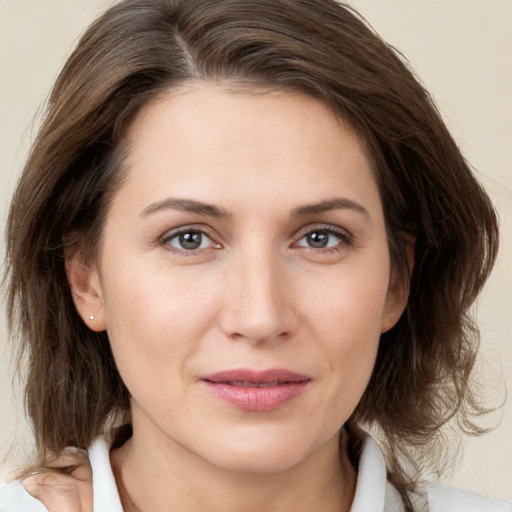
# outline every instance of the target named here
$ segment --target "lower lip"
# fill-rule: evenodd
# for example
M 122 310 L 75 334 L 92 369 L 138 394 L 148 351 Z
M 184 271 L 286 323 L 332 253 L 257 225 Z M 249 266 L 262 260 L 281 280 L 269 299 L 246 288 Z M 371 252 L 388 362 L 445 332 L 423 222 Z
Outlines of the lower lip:
M 296 399 L 304 390 L 308 384 L 308 381 L 294 382 L 284 383 L 279 385 L 267 387 L 243 387 L 222 383 L 215 383 L 207 381 L 202 382 L 210 392 L 219 398 L 239 409 L 251 411 L 271 411 L 280 408 Z

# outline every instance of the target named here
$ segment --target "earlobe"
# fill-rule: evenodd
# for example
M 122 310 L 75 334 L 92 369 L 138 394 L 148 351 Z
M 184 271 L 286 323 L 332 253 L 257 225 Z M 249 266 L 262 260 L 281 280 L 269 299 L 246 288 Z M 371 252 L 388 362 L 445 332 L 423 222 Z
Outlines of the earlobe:
M 408 285 L 398 284 L 391 285 L 387 295 L 385 309 L 382 319 L 381 333 L 385 333 L 395 326 L 405 309 L 407 304 L 408 294 L 409 289 Z M 402 282 L 402 279 L 396 279 Z
M 103 297 L 98 273 L 95 266 L 86 262 L 79 249 L 66 253 L 65 269 L 67 278 L 75 306 L 79 314 L 82 318 L 84 322 L 91 330 L 99 332 L 106 329 L 106 324 L 104 310 Z
M 408 276 L 403 276 L 397 271 L 393 269 L 386 298 L 386 302 L 382 322 L 381 333 L 389 331 L 398 321 L 406 308 L 409 296 L 410 286 L 410 280 L 413 271 L 415 259 L 414 255 L 415 241 L 415 237 L 405 233 L 404 238 L 408 269 Z

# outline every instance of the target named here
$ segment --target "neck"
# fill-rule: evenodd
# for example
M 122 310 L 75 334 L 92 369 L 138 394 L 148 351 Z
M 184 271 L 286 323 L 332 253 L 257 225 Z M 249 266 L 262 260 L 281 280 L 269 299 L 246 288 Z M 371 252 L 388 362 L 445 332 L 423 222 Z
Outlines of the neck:
M 248 473 L 234 472 L 212 465 L 180 446 L 161 439 L 154 443 L 148 442 L 148 437 L 140 438 L 135 427 L 133 437 L 122 446 L 111 453 L 111 460 L 124 512 L 166 511 L 199 512 L 206 510 L 213 512 L 254 512 L 264 510 L 270 512 L 286 512 L 298 510 L 321 510 L 325 512 L 349 512 L 355 491 L 356 474 L 347 458 L 347 439 L 344 435 L 341 451 L 338 436 L 328 441 L 325 445 L 293 467 L 280 472 Z

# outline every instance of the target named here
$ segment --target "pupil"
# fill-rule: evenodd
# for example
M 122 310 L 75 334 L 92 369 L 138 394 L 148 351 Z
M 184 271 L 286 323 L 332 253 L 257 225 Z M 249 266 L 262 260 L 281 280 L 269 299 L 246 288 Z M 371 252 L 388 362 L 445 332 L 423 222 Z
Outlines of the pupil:
M 311 247 L 316 248 L 323 248 L 327 246 L 329 239 L 329 234 L 327 233 L 317 232 L 313 232 L 308 235 L 307 240 L 308 238 L 308 243 Z
M 201 244 L 202 240 L 202 234 L 198 232 L 187 232 L 189 233 L 184 233 L 179 236 L 180 245 L 185 249 L 191 250 L 199 248 Z

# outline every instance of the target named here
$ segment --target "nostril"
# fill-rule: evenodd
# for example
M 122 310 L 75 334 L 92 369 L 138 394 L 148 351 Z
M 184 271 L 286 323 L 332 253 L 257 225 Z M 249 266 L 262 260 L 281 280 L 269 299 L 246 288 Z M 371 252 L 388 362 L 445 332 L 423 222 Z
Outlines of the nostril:
M 254 343 L 262 343 L 272 341 L 283 341 L 291 336 L 295 329 L 294 321 L 292 315 L 274 314 L 269 314 L 268 310 L 264 315 L 261 311 L 257 313 L 253 311 L 248 313 L 239 310 L 226 313 L 222 321 L 222 328 L 224 333 L 231 338 L 237 340 L 245 340 Z

